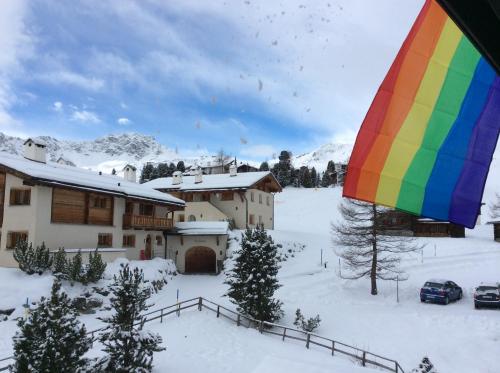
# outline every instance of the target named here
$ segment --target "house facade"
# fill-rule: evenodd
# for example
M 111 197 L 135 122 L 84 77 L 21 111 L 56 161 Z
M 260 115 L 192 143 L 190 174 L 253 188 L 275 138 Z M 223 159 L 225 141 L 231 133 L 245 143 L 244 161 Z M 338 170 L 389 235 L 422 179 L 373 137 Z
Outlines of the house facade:
M 150 258 L 162 254 L 166 257 L 165 231 L 173 228 L 173 218 L 175 211 L 184 209 L 185 202 L 168 194 L 158 192 L 131 181 L 135 179 L 135 169 L 125 169 L 125 179 L 116 176 L 104 175 L 70 166 L 46 162 L 45 144 L 40 141 L 28 139 L 24 145 L 24 157 L 0 154 L 0 266 L 17 266 L 12 254 L 15 244 L 20 240 L 26 240 L 35 246 L 43 244 L 54 250 L 63 247 L 71 253 L 81 249 L 84 254 L 96 248 L 100 249 L 105 260 L 112 260 L 118 257 L 125 257 L 129 259 Z
M 229 174 L 204 175 L 200 172 L 193 176 L 183 176 L 179 171 L 172 177 L 156 179 L 144 184 L 156 190 L 170 194 L 185 201 L 186 206 L 184 211 L 178 211 L 174 213 L 174 222 L 221 221 L 228 221 L 233 228 L 240 229 L 253 228 L 261 224 L 267 229 L 274 229 L 274 194 L 283 190 L 271 172 L 259 172 L 237 173 L 236 166 L 231 165 Z

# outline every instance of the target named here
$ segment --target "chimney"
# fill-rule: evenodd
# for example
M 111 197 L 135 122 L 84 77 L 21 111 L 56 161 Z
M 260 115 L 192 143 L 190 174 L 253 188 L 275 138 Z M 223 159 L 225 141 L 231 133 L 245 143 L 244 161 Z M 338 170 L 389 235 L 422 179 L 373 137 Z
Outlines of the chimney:
M 195 177 L 195 184 L 202 183 L 203 179 L 202 178 L 202 172 L 201 168 L 199 168 L 196 170 Z
M 238 176 L 237 175 L 237 168 L 235 164 L 232 164 L 229 169 L 230 175 L 232 177 Z
M 126 181 L 136 183 L 137 181 L 137 176 L 136 171 L 137 171 L 136 167 L 133 166 L 129 164 L 127 164 L 124 168 L 123 170 L 124 174 L 124 178 Z
M 173 174 L 172 181 L 172 185 L 178 185 L 182 183 L 182 172 L 180 171 L 175 171 Z
M 45 142 L 39 139 L 33 138 L 35 139 L 29 138 L 24 142 L 24 154 L 23 154 L 25 158 L 30 160 L 42 163 L 46 163 L 46 146 Z

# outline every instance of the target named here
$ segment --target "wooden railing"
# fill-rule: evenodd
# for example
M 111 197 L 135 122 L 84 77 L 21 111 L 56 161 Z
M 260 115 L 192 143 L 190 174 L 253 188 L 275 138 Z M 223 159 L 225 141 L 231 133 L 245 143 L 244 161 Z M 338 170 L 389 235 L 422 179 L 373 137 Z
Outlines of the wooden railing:
M 267 334 L 277 336 L 283 341 L 287 339 L 295 340 L 304 342 L 307 349 L 315 346 L 329 351 L 332 357 L 336 353 L 350 357 L 360 362 L 362 366 L 373 366 L 390 372 L 399 373 L 405 373 L 401 366 L 397 361 L 343 343 L 308 332 L 277 324 L 257 320 L 236 312 L 202 297 L 197 297 L 182 302 L 149 312 L 144 314 L 147 323 L 159 319 L 161 324 L 164 318 L 172 314 L 181 315 L 181 311 L 192 308 L 197 308 L 200 312 L 204 309 L 214 312 L 217 318 L 223 317 L 233 322 L 238 326 L 258 329 L 261 334 Z M 100 328 L 86 333 L 95 341 L 98 334 L 107 328 Z M 6 358 L 0 359 L 0 364 L 13 361 L 13 357 L 11 356 Z M 10 364 L 0 368 L 0 372 L 9 369 Z
M 130 214 L 123 214 L 123 229 L 143 229 L 160 230 L 171 229 L 173 226 L 173 220 L 171 219 L 153 217 L 153 216 L 134 215 Z

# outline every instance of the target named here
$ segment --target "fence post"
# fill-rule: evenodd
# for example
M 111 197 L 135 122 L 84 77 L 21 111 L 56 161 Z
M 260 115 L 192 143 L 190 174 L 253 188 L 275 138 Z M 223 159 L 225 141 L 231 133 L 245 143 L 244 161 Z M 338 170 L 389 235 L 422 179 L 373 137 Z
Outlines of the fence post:
M 237 326 L 240 326 L 240 321 L 241 317 L 240 314 L 238 314 L 237 319 Z
M 217 309 L 217 318 L 219 318 L 220 314 L 220 307 L 218 304 Z
M 362 366 L 365 367 L 366 365 L 366 353 L 367 352 L 363 351 L 362 362 Z
M 284 330 L 282 340 L 284 341 L 286 336 L 286 332 L 287 328 L 284 328 Z
M 311 334 L 307 333 L 306 346 L 307 349 L 309 349 L 310 339 L 310 335 Z
M 202 309 L 202 297 L 199 297 L 198 304 L 198 310 L 201 311 Z
M 332 356 L 334 356 L 335 345 L 335 341 L 332 341 Z
M 397 361 L 395 363 L 395 373 L 399 373 L 399 365 Z
M 259 331 L 262 335 L 263 331 L 263 322 L 261 319 L 259 326 Z
M 161 309 L 160 320 L 161 324 L 162 323 L 163 317 L 163 309 Z

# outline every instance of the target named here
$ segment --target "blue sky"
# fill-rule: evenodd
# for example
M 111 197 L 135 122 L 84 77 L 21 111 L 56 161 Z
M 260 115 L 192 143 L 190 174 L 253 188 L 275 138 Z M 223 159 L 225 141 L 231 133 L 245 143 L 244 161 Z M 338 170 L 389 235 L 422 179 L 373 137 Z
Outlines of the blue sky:
M 329 141 L 352 141 L 374 94 L 422 5 L 423 0 L 348 0 L 328 1 L 186 0 L 178 1 L 142 0 L 88 0 L 84 1 L 32 0 L 3 0 L 0 4 L 0 131 L 17 136 L 44 135 L 73 139 L 90 139 L 110 133 L 137 132 L 152 135 L 168 147 L 186 151 L 196 150 L 214 152 L 221 148 L 234 155 L 264 160 L 285 147 L 297 153 L 311 150 Z

